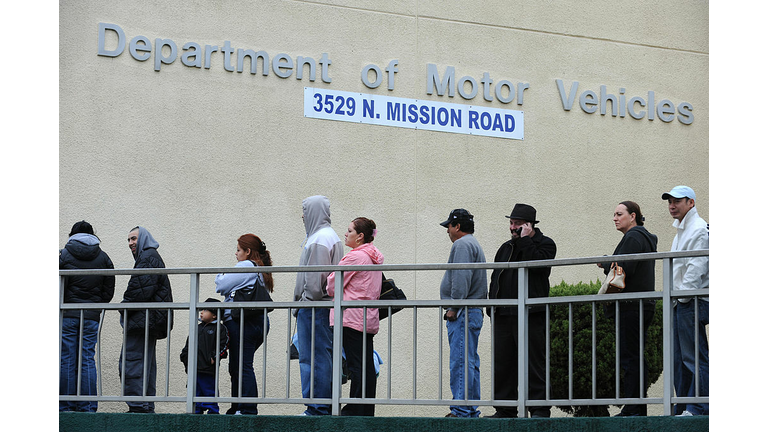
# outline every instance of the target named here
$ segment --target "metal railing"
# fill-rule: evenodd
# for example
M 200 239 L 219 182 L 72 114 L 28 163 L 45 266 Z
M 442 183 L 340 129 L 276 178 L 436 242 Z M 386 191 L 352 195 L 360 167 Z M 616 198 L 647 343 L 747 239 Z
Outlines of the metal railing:
M 613 262 L 617 257 L 609 256 L 517 262 L 465 264 L 412 264 L 390 265 L 193 268 L 88 270 L 60 270 L 60 341 L 64 311 L 81 310 L 81 331 L 83 310 L 101 310 L 102 322 L 105 311 L 118 311 L 159 309 L 168 311 L 181 310 L 188 311 L 189 356 L 186 395 L 170 395 L 169 387 L 171 333 L 169 325 L 166 343 L 165 392 L 160 396 L 146 396 L 146 373 L 143 396 L 125 396 L 122 384 L 120 395 L 103 395 L 101 359 L 101 325 L 99 331 L 96 356 L 99 381 L 97 395 L 83 395 L 78 379 L 77 395 L 59 395 L 59 401 L 127 402 L 132 401 L 177 402 L 186 404 L 186 412 L 194 413 L 194 404 L 204 402 L 275 404 L 330 404 L 333 416 L 339 414 L 341 404 L 414 405 L 447 406 L 452 405 L 505 406 L 517 407 L 519 417 L 526 417 L 526 407 L 536 406 L 650 404 L 662 404 L 664 415 L 671 415 L 673 403 L 708 403 L 710 398 L 699 394 L 698 328 L 696 332 L 696 397 L 674 396 L 672 314 L 674 301 L 679 298 L 708 298 L 710 290 L 672 290 L 672 259 L 677 258 L 708 256 L 709 250 L 622 255 L 620 261 L 663 260 L 663 290 L 651 292 L 536 298 L 527 298 L 529 268 L 571 266 Z M 266 397 L 265 392 L 258 397 L 225 397 L 218 394 L 220 378 L 219 367 L 220 359 L 216 359 L 216 397 L 195 396 L 198 311 L 212 304 L 199 302 L 200 275 L 224 273 L 255 273 L 259 272 L 282 273 L 315 272 L 336 272 L 334 301 L 280 302 L 242 302 L 224 303 L 216 307 L 231 309 L 239 308 L 262 309 L 266 325 L 268 307 L 276 311 L 269 315 L 274 319 L 284 311 L 288 324 L 285 339 L 285 397 Z M 618 312 L 616 317 L 616 393 L 614 398 L 598 398 L 596 388 L 596 343 L 594 330 L 592 345 L 592 398 L 573 398 L 573 344 L 572 309 L 575 304 L 591 303 L 593 326 L 595 319 L 595 304 L 613 301 L 618 311 L 620 300 L 662 300 L 663 320 L 663 394 L 661 398 L 648 397 L 626 398 L 619 397 Z M 493 306 L 516 307 L 518 320 L 518 379 L 519 391 L 517 400 L 496 400 L 491 389 L 491 399 L 472 400 L 465 397 L 461 400 L 443 398 L 442 368 L 443 362 L 443 308 L 484 308 Z M 412 396 L 408 398 L 392 398 L 392 374 L 393 320 L 402 319 L 403 315 L 387 317 L 387 397 L 365 398 L 346 398 L 341 396 L 342 330 L 342 310 L 349 308 L 393 308 L 412 309 Z M 518 269 L 518 299 L 366 301 L 343 301 L 343 271 L 434 271 L 459 269 Z M 330 398 L 308 397 L 292 397 L 290 393 L 291 363 L 290 355 L 292 310 L 299 308 L 330 308 L 334 309 L 332 394 Z M 141 275 L 145 274 L 190 275 L 189 302 L 157 303 L 63 303 L 65 277 L 79 275 Z M 569 393 L 567 399 L 550 399 L 550 309 L 551 305 L 569 305 Z M 440 341 L 438 351 L 438 389 L 436 398 L 419 398 L 416 372 L 420 354 L 417 335 L 419 309 L 435 309 Z M 528 399 L 528 306 L 545 305 L 547 321 L 546 336 L 546 400 Z M 262 383 L 267 379 L 267 330 L 264 324 Z M 491 332 L 491 361 L 486 363 L 490 368 L 492 389 L 494 381 L 493 354 L 495 350 L 493 332 Z M 645 387 L 645 377 L 641 369 L 640 382 L 641 396 Z M 641 328 L 643 323 L 642 301 L 639 301 Z M 81 351 L 78 357 L 78 370 L 82 361 Z

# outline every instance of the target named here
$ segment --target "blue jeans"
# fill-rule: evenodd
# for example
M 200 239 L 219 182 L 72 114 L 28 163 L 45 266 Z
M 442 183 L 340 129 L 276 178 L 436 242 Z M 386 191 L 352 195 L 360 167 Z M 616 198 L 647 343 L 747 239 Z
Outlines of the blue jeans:
M 315 308 L 315 342 L 313 394 L 310 394 L 311 370 L 312 318 L 313 309 L 309 308 L 298 309 L 297 318 L 297 330 L 300 372 L 303 398 L 331 398 L 333 366 L 332 367 L 333 333 L 330 326 L 329 318 L 330 310 L 326 308 Z M 328 404 L 306 404 L 306 415 L 331 415 L 331 406 Z
M 83 332 L 80 336 L 80 318 L 63 318 L 61 348 L 60 381 L 60 395 L 77 395 L 78 376 L 80 380 L 80 395 L 97 395 L 97 372 L 94 358 L 99 326 L 99 321 L 83 319 Z M 97 401 L 62 401 L 59 405 L 59 411 L 97 412 Z M 78 375 L 78 356 L 80 346 L 82 350 L 81 369 Z
M 480 360 L 477 352 L 479 336 L 483 323 L 483 313 L 481 308 L 468 308 L 468 317 L 462 312 L 455 321 L 446 321 L 450 351 L 450 386 L 454 400 L 465 400 L 465 381 L 467 388 L 467 399 L 480 399 Z M 451 406 L 451 412 L 458 417 L 478 417 L 480 413 L 476 406 Z M 465 364 L 464 359 L 466 345 L 468 357 L 467 375 L 465 378 Z M 465 318 L 468 322 L 468 333 L 465 341 Z
M 686 303 L 678 303 L 675 307 L 673 329 L 674 327 L 674 384 L 677 397 L 709 396 L 708 385 L 709 378 L 708 367 L 708 343 L 705 325 L 709 323 L 709 306 L 708 301 L 698 300 L 698 322 L 695 322 L 695 302 L 693 298 Z M 678 404 L 675 413 L 680 414 L 685 409 L 695 415 L 708 414 L 709 408 L 708 404 Z M 696 396 L 695 379 L 695 330 L 698 325 L 699 363 L 699 394 Z
M 239 321 L 229 320 L 224 323 L 229 333 L 229 372 L 231 380 L 231 397 L 240 397 L 240 372 L 242 368 L 242 397 L 258 397 L 258 390 L 253 365 L 255 352 L 264 343 L 264 328 L 263 313 L 256 314 L 250 311 L 245 311 L 245 321 L 243 325 L 242 340 L 242 366 L 240 356 L 240 344 L 241 334 Z M 239 410 L 241 414 L 258 415 L 257 403 L 233 403 L 227 414 L 233 414 Z M 269 331 L 269 321 L 267 317 L 267 334 Z M 253 314 L 250 318 L 248 313 Z
M 201 373 L 198 372 L 196 382 L 196 396 L 214 397 L 216 390 L 215 375 L 211 374 Z M 203 414 L 207 410 L 209 414 L 219 414 L 219 407 L 217 402 L 199 402 L 195 404 L 195 414 Z

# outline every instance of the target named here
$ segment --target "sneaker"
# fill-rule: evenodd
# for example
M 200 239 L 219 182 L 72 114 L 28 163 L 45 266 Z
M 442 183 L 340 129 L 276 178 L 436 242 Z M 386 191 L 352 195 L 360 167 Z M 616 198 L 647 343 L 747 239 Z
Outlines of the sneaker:
M 682 417 L 685 416 L 694 416 L 694 414 L 687 410 L 685 410 L 680 414 L 676 416 Z
M 459 417 L 452 412 L 449 413 L 444 417 L 449 418 L 457 418 Z

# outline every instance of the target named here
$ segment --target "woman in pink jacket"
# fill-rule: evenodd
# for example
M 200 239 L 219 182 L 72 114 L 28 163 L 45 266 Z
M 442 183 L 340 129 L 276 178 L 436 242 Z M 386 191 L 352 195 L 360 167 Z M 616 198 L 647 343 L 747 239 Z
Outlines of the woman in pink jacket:
M 343 345 L 350 376 L 350 398 L 363 398 L 363 382 L 365 382 L 365 398 L 375 398 L 376 388 L 376 376 L 373 353 L 373 336 L 379 331 L 379 315 L 378 308 L 368 308 L 364 318 L 363 308 L 351 308 L 343 310 Z M 355 219 L 349 224 L 345 238 L 345 245 L 353 249 L 340 260 L 339 265 L 366 265 L 383 263 L 383 256 L 376 247 L 372 245 L 376 231 L 375 221 L 361 217 Z M 350 271 L 344 273 L 343 300 L 379 300 L 382 282 L 382 271 Z M 347 404 L 341 411 L 341 415 L 360 416 L 374 416 L 375 404 Z M 327 290 L 329 295 L 333 296 L 335 291 L 335 272 L 329 275 L 327 281 Z M 330 314 L 330 324 L 334 325 L 334 314 L 333 309 Z M 365 376 L 363 376 L 363 362 L 365 362 Z M 363 352 L 363 342 L 365 338 L 365 352 Z

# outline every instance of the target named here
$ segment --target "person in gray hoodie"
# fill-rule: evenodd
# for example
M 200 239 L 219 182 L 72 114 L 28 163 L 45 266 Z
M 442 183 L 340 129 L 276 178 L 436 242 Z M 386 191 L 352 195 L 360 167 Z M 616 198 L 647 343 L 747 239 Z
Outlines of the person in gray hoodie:
M 331 389 L 333 337 L 329 319 L 330 309 L 326 308 L 295 308 L 297 326 L 298 346 L 302 394 L 303 398 L 331 398 Z M 327 197 L 318 195 L 303 199 L 303 219 L 307 238 L 304 243 L 299 265 L 303 266 L 324 265 L 337 265 L 343 256 L 343 244 L 335 231 L 331 228 L 330 205 Z M 299 303 L 310 301 L 331 301 L 332 297 L 328 293 L 326 288 L 329 272 L 298 272 L 293 299 Z M 304 415 L 331 415 L 331 407 L 327 404 L 306 404 Z M 315 332 L 314 345 L 314 371 L 312 363 L 312 328 Z
M 130 309 L 120 311 L 120 323 L 125 333 L 125 344 L 121 353 L 118 367 L 121 375 L 124 379 L 124 396 L 156 396 L 156 340 L 166 338 L 173 325 L 173 314 L 166 309 Z M 131 276 L 122 303 L 173 302 L 170 280 L 166 274 L 139 274 Z M 130 249 L 135 259 L 134 268 L 165 268 L 165 264 L 157 251 L 159 244 L 145 228 L 137 226 L 130 231 L 128 241 Z M 154 402 L 142 401 L 128 401 L 129 412 L 142 413 L 154 413 Z M 146 393 L 144 393 L 144 383 L 145 359 L 148 376 L 146 382 Z M 147 336 L 145 340 L 146 317 L 149 313 Z
M 78 395 L 78 377 L 80 384 L 79 395 L 97 395 L 97 372 L 94 357 L 101 317 L 100 310 L 63 310 L 61 321 L 60 395 Z M 73 224 L 67 244 L 60 252 L 60 269 L 68 270 L 85 269 L 114 269 L 111 258 L 100 248 L 100 240 L 94 233 L 92 225 L 84 220 Z M 87 275 L 85 276 L 68 276 L 64 278 L 63 303 L 109 303 L 114 296 L 115 276 Z M 96 412 L 98 405 L 96 401 L 59 401 L 59 411 Z M 82 353 L 80 367 L 77 366 L 80 353 Z

